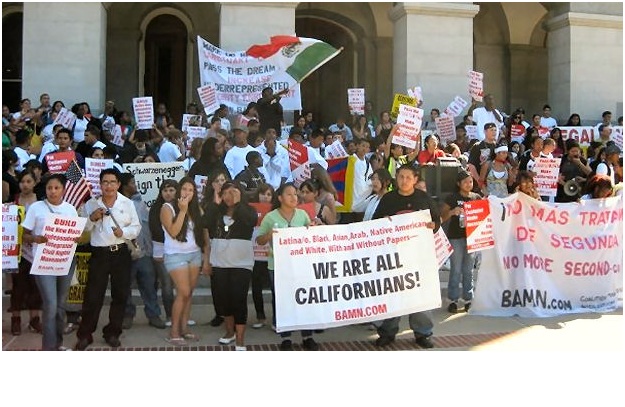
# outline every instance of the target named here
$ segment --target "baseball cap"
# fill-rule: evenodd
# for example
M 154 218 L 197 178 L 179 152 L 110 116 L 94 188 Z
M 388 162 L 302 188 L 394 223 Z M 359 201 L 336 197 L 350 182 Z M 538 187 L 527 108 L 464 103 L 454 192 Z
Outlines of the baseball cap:
M 248 128 L 244 126 L 238 125 L 236 127 L 235 125 L 232 129 L 233 132 L 237 130 L 247 133 L 248 133 Z

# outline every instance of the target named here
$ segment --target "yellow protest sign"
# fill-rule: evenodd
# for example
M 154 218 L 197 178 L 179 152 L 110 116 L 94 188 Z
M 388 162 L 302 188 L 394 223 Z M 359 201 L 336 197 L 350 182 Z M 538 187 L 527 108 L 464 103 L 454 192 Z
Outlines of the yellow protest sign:
M 402 104 L 417 107 L 417 102 L 416 98 L 407 95 L 399 94 L 395 94 L 391 112 L 390 114 L 393 120 L 397 119 L 399 112 L 399 106 Z

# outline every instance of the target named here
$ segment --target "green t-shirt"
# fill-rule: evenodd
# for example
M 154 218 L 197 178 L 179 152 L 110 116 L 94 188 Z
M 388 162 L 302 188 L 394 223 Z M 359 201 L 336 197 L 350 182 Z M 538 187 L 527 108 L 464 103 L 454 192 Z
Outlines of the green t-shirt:
M 290 223 L 281 216 L 278 209 L 273 210 L 266 214 L 262 221 L 258 231 L 259 236 L 266 234 L 275 228 L 275 229 L 291 227 L 296 227 L 307 226 L 311 221 L 306 211 L 296 208 L 295 213 Z M 272 239 L 268 256 L 268 267 L 270 270 L 274 270 L 273 243 L 273 239 Z

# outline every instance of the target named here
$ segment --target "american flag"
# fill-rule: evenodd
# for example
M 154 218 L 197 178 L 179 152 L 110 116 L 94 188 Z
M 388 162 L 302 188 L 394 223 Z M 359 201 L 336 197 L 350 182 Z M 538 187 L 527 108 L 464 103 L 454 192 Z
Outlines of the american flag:
M 81 171 L 75 160 L 72 160 L 66 173 L 67 183 L 64 194 L 64 200 L 77 208 L 84 200 L 90 196 L 90 188 L 88 183 Z

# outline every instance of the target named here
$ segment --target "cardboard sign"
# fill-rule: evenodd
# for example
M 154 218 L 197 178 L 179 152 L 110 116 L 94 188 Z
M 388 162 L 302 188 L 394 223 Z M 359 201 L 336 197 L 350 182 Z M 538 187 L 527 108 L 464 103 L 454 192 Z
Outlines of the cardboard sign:
M 198 94 L 201 102 L 207 115 L 208 115 L 215 111 L 220 105 L 217 100 L 215 88 L 211 85 L 206 85 L 198 88 L 197 89 Z
M 18 214 L 18 206 L 16 205 L 2 204 L 2 269 L 5 270 L 18 268 L 18 259 L 20 251 L 20 246 L 18 236 L 18 225 L 20 220 Z
M 437 259 L 439 268 L 442 267 L 453 252 L 453 248 L 446 235 L 442 227 L 434 234 L 436 254 Z
M 534 182 L 536 189 L 540 196 L 556 196 L 561 158 L 553 158 L 539 157 L 535 159 L 535 164 L 532 170 L 535 173 Z
M 492 220 L 490 216 L 490 208 L 488 199 L 466 201 L 464 205 L 466 220 L 467 252 L 471 253 L 488 249 L 494 247 L 495 244 L 492 227 Z
M 399 114 L 400 105 L 405 105 L 415 107 L 417 107 L 417 103 L 416 98 L 405 95 L 399 94 L 395 94 L 392 107 L 390 114 L 393 120 L 396 120 Z
M 75 114 L 66 108 L 64 106 L 57 115 L 56 119 L 54 120 L 53 125 L 60 124 L 64 127 L 71 130 L 73 127 L 77 118 Z
M 513 124 L 510 131 L 511 141 L 515 141 L 519 143 L 523 143 L 525 137 L 526 131 L 525 127 L 523 125 L 517 124 Z
M 436 127 L 441 143 L 447 144 L 452 142 L 456 140 L 456 133 L 454 121 L 453 117 L 447 116 L 443 116 L 435 118 Z
M 154 116 L 153 97 L 139 97 L 132 99 L 133 107 L 137 129 L 151 129 L 155 121 Z
M 85 226 L 87 218 L 79 217 L 75 217 L 51 213 L 46 216 L 43 232 L 43 235 L 49 240 L 45 243 L 36 245 L 34 256 L 30 274 L 37 275 L 63 276 L 68 274 L 72 263 L 77 244 L 74 240 L 80 237 Z
M 456 96 L 453 101 L 449 104 L 447 108 L 445 109 L 444 114 L 448 116 L 455 117 L 459 116 L 468 104 L 469 103 L 459 96 Z
M 347 88 L 348 98 L 348 104 L 350 111 L 351 115 L 358 114 L 364 115 L 365 99 L 365 88 Z
M 424 111 L 419 108 L 402 104 L 399 108 L 399 112 L 397 120 L 397 127 L 392 139 L 392 143 L 414 149 L 417 147 L 419 133 L 421 128 Z
M 470 70 L 468 75 L 469 79 L 469 95 L 475 100 L 482 103 L 484 94 L 483 89 L 483 78 L 484 74 L 479 72 L 474 71 Z
M 64 173 L 68 170 L 70 163 L 74 160 L 76 156 L 74 151 L 66 151 L 64 152 L 60 152 L 50 153 L 45 156 L 46 161 L 49 173 Z
M 103 159 L 85 158 L 85 177 L 91 188 L 91 197 L 97 197 L 101 196 L 100 180 L 99 177 L 102 170 L 109 168 L 113 168 L 113 159 Z

